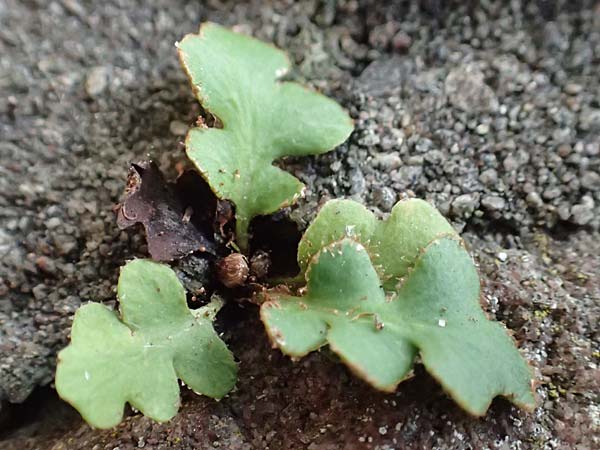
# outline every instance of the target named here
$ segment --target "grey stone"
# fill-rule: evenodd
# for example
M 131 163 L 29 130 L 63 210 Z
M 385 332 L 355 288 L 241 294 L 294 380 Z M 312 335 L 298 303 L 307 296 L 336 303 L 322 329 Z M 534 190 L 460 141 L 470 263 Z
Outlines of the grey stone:
M 45 222 L 46 226 L 49 230 L 52 230 L 58 228 L 61 224 L 61 219 L 57 217 L 52 217 Z
M 506 202 L 504 198 L 494 195 L 490 195 L 488 196 L 484 196 L 481 200 L 481 205 L 486 209 L 492 211 L 498 211 L 504 209 Z
M 489 112 L 498 109 L 498 101 L 492 89 L 485 83 L 483 73 L 477 69 L 475 65 L 469 64 L 455 69 L 451 70 L 445 81 L 445 91 L 451 104 L 460 109 L 467 112 Z
M 592 221 L 594 217 L 593 205 L 587 204 L 576 204 L 571 209 L 571 221 L 578 225 L 585 225 Z
M 364 192 L 366 188 L 366 181 L 364 175 L 360 169 L 353 169 L 350 174 L 350 184 L 351 182 L 350 191 L 351 194 L 360 194 Z
M 108 72 L 107 68 L 99 66 L 91 69 L 86 78 L 85 84 L 85 88 L 87 93 L 90 97 L 95 97 L 102 93 L 105 89 L 107 85 L 108 81 Z
M 544 203 L 540 195 L 536 192 L 531 192 L 527 194 L 526 199 L 527 203 L 531 206 L 537 208 L 541 207 Z
M 408 166 L 403 166 L 398 169 L 397 174 L 393 179 L 404 183 L 410 185 L 417 182 L 421 176 L 423 172 L 423 167 L 419 165 L 420 166 L 410 165 L 406 165 Z
M 387 171 L 390 171 L 396 169 L 401 166 L 402 162 L 398 152 L 392 152 L 388 153 L 378 153 L 373 159 L 373 165 Z
M 581 112 L 579 122 L 579 126 L 582 130 L 589 131 L 600 131 L 600 109 L 589 108 Z
M 397 198 L 395 191 L 390 188 L 386 187 L 382 187 L 380 188 L 376 188 L 373 192 L 373 202 L 382 210 L 386 212 L 390 211 L 396 202 Z
M 462 218 L 467 218 L 471 217 L 478 205 L 478 194 L 464 194 L 455 198 L 452 204 L 452 211 L 455 216 Z
M 483 184 L 487 186 L 491 186 L 495 184 L 497 182 L 498 178 L 497 171 L 494 169 L 487 169 L 480 174 L 479 179 Z
M 600 141 L 595 141 L 597 142 L 592 142 L 588 143 L 585 147 L 585 154 L 589 156 L 594 157 L 600 156 Z
M 477 126 L 475 130 L 477 134 L 482 135 L 486 135 L 489 131 L 490 128 L 488 124 L 484 123 L 482 123 Z
M 551 200 L 557 198 L 561 195 L 561 190 L 558 186 L 554 186 L 546 189 L 543 193 L 543 198 L 547 200 Z
M 564 203 L 557 208 L 558 217 L 562 220 L 564 221 L 568 220 L 571 215 L 571 210 L 568 204 Z
M 575 83 L 568 83 L 565 87 L 565 93 L 569 94 L 570 95 L 576 95 L 582 92 L 583 88 L 583 86 L 579 84 Z
M 580 180 L 581 182 L 581 186 L 590 191 L 600 191 L 600 173 L 592 171 L 586 171 L 582 176 Z
M 517 159 L 511 155 L 509 155 L 504 159 L 503 164 L 504 169 L 508 172 L 512 172 L 516 170 L 519 166 Z
M 390 58 L 383 58 L 376 60 L 366 67 L 358 79 L 359 89 L 372 96 L 380 96 L 398 91 L 408 82 L 410 75 L 414 69 L 414 62 L 408 57 L 394 56 Z
M 187 132 L 189 128 L 186 124 L 180 121 L 176 120 L 170 122 L 169 126 L 169 130 L 173 135 L 178 136 L 184 136 Z

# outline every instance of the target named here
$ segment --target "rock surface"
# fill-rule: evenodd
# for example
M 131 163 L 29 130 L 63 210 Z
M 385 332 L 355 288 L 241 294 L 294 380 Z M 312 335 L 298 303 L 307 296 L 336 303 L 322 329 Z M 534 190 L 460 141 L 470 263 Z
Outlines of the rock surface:
M 182 143 L 184 127 L 192 125 L 201 112 L 180 69 L 173 44 L 206 19 L 232 26 L 289 50 L 297 69 L 294 76 L 340 101 L 353 115 L 357 129 L 348 142 L 332 153 L 313 158 L 286 159 L 282 164 L 307 184 L 307 195 L 289 214 L 304 227 L 327 198 L 351 196 L 383 216 L 396 199 L 412 194 L 430 200 L 462 230 L 480 266 L 486 310 L 513 330 L 522 350 L 535 368 L 540 406 L 529 416 L 498 400 L 482 421 L 466 417 L 422 370 L 392 395 L 379 394 L 359 382 L 321 351 L 295 364 L 269 348 L 255 311 L 231 306 L 223 313 L 221 327 L 241 363 L 239 388 L 221 404 L 186 394 L 183 410 L 171 423 L 158 425 L 134 414 L 115 431 L 97 432 L 71 418 L 60 427 L 29 426 L 0 433 L 0 449 L 227 448 L 391 449 L 396 448 L 597 448 L 600 423 L 597 324 L 600 305 L 600 147 L 599 80 L 600 16 L 590 1 L 574 7 L 568 1 L 483 3 L 479 6 L 439 1 L 407 2 L 305 1 L 243 2 L 140 2 L 60 0 L 55 2 L 6 0 L 0 8 L 0 371 L 0 398 L 4 400 L 0 425 L 15 423 L 11 418 L 35 388 L 52 382 L 56 352 L 66 343 L 72 314 L 83 301 L 113 302 L 118 268 L 129 258 L 148 255 L 142 233 L 118 231 L 113 208 L 120 198 L 130 162 L 152 157 L 171 176 L 184 158 Z

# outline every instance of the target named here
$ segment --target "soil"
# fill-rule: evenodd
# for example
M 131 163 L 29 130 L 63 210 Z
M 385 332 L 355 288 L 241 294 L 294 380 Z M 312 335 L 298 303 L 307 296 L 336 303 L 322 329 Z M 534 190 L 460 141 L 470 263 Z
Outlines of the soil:
M 588 449 L 600 447 L 599 369 L 600 249 L 600 5 L 593 1 L 456 2 L 432 0 L 418 2 L 340 1 L 204 2 L 158 1 L 4 0 L 0 5 L 0 449 L 343 449 Z M 160 425 L 129 411 L 126 420 L 113 431 L 91 430 L 68 406 L 58 400 L 51 387 L 57 351 L 66 345 L 72 313 L 85 301 L 113 303 L 118 268 L 131 257 L 148 255 L 143 232 L 117 229 L 114 209 L 123 191 L 130 163 L 151 157 L 170 177 L 185 163 L 182 139 L 201 111 L 178 64 L 174 43 L 207 19 L 222 23 L 287 49 L 296 65 L 293 77 L 339 100 L 355 118 L 356 130 L 347 142 L 329 154 L 279 162 L 307 184 L 306 197 L 286 213 L 303 229 L 326 199 L 353 197 L 383 217 L 400 197 L 412 194 L 430 200 L 461 230 L 480 268 L 485 309 L 511 329 L 536 375 L 538 408 L 528 415 L 499 398 L 483 419 L 466 416 L 421 368 L 393 394 L 380 394 L 351 376 L 325 349 L 295 363 L 271 349 L 253 305 L 228 304 L 216 323 L 241 363 L 237 389 L 220 403 L 185 392 L 183 406 L 175 419 Z

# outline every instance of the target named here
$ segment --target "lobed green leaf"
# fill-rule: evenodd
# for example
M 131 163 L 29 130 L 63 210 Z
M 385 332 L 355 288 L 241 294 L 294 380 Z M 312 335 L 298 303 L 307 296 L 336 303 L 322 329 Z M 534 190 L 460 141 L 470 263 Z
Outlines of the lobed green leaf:
M 353 130 L 352 120 L 337 103 L 315 92 L 306 89 L 295 83 L 278 81 L 290 68 L 290 62 L 284 52 L 250 37 L 238 34 L 213 23 L 204 23 L 198 34 L 187 35 L 178 45 L 181 62 L 203 107 L 217 117 L 222 122 L 222 128 L 195 127 L 187 134 L 186 145 L 188 155 L 219 197 L 234 201 L 236 208 L 236 225 L 238 242 L 242 248 L 246 248 L 248 223 L 254 216 L 269 214 L 294 202 L 304 189 L 302 183 L 290 174 L 274 166 L 273 161 L 287 155 L 297 156 L 323 153 L 342 143 Z
M 363 208 L 352 202 L 328 202 L 308 231 L 298 253 L 302 261 L 312 255 L 306 266 L 306 288 L 303 296 L 286 295 L 276 290 L 269 291 L 261 308 L 261 318 L 271 339 L 284 353 L 298 358 L 327 344 L 360 377 L 381 390 L 392 391 L 410 374 L 416 355 L 420 354 L 423 364 L 462 408 L 475 415 L 483 415 L 494 397 L 499 395 L 526 409 L 535 406 L 531 371 L 502 324 L 488 320 L 479 303 L 480 287 L 478 275 L 470 256 L 454 233 L 447 234 L 449 225 L 444 226 L 426 203 L 414 200 L 398 204 L 387 223 L 379 223 Z M 403 276 L 403 283 L 383 286 L 382 277 Z M 355 225 L 353 237 L 344 237 L 344 224 Z M 381 253 L 384 243 L 390 246 Z M 381 264 L 378 270 L 373 262 Z
M 405 277 L 422 249 L 434 239 L 445 235 L 458 237 L 457 233 L 441 214 L 428 202 L 418 199 L 408 199 L 400 201 L 394 206 L 388 219 L 380 222 L 365 206 L 350 200 L 331 200 L 323 206 L 316 218 L 306 231 L 299 244 L 298 261 L 302 273 L 305 272 L 312 258 L 325 246 L 346 236 L 354 238 L 367 248 L 386 290 L 393 290 Z
M 180 403 L 178 377 L 196 392 L 215 398 L 221 398 L 233 388 L 236 378 L 237 368 L 232 355 L 212 327 L 212 321 L 220 305 L 218 301 L 214 301 L 206 307 L 192 311 L 188 309 L 184 290 L 173 271 L 167 266 L 145 260 L 134 260 L 122 268 L 118 285 L 121 317 L 101 304 L 93 303 L 82 306 L 76 313 L 71 332 L 71 343 L 59 353 L 55 384 L 59 395 L 74 406 L 89 424 L 99 428 L 111 428 L 122 420 L 124 404 L 128 402 L 147 416 L 158 421 L 170 420 L 176 413 Z

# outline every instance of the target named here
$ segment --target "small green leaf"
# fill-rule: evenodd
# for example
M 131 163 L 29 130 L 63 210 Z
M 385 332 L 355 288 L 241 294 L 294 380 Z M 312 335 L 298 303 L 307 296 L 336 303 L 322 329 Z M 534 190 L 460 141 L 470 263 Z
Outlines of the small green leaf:
M 203 308 L 192 311 L 188 309 L 184 290 L 173 271 L 167 266 L 145 260 L 134 260 L 122 268 L 118 286 L 118 296 L 120 301 L 121 317 L 101 304 L 93 303 L 82 306 L 76 313 L 71 332 L 71 344 L 59 353 L 56 377 L 56 388 L 60 396 L 74 406 L 89 424 L 99 428 L 107 428 L 117 425 L 122 419 L 124 404 L 128 402 L 147 416 L 158 421 L 170 420 L 176 413 L 180 405 L 178 377 L 196 392 L 215 398 L 221 398 L 233 388 L 236 378 L 237 367 L 230 352 L 216 334 L 211 323 L 220 305 L 215 301 Z
M 393 290 L 400 281 L 406 276 L 408 269 L 412 267 L 420 251 L 435 238 L 446 235 L 457 236 L 456 232 L 440 213 L 426 201 L 418 199 L 406 199 L 397 203 L 392 210 L 390 217 L 385 221 L 380 221 L 362 205 L 350 200 L 332 200 L 325 204 L 316 218 L 306 231 L 299 245 L 298 262 L 303 274 L 311 259 L 323 246 L 347 236 L 352 237 L 362 243 L 368 250 L 386 290 Z
M 261 309 L 261 318 L 271 339 L 284 353 L 298 358 L 327 344 L 360 377 L 381 390 L 392 391 L 410 373 L 416 354 L 420 353 L 423 364 L 460 406 L 474 415 L 483 415 L 494 397 L 501 394 L 525 409 L 535 406 L 530 369 L 501 324 L 488 320 L 479 303 L 480 291 L 479 279 L 472 260 L 455 235 L 448 235 L 437 214 L 430 215 L 430 206 L 423 202 L 412 201 L 399 204 L 383 227 L 369 213 L 352 202 L 330 202 L 322 209 L 298 254 L 313 254 L 305 272 L 307 285 L 303 296 L 291 296 L 276 290 L 268 291 Z M 381 282 L 382 276 L 403 276 L 403 282 L 385 290 Z M 355 225 L 353 237 L 342 237 L 353 232 L 342 231 L 341 240 L 330 242 L 340 233 L 346 220 Z M 385 253 L 374 254 L 372 248 L 382 251 L 384 243 L 390 246 Z M 373 264 L 376 260 L 382 265 L 377 269 Z
M 223 128 L 193 128 L 186 138 L 187 154 L 219 196 L 233 201 L 236 205 L 237 237 L 241 247 L 247 247 L 247 227 L 254 216 L 268 214 L 294 202 L 304 189 L 302 183 L 290 174 L 272 165 L 273 161 L 287 155 L 297 156 L 323 153 L 342 143 L 353 130 L 352 121 L 344 110 L 334 101 L 291 82 L 276 81 L 290 70 L 290 63 L 285 53 L 272 46 L 212 23 L 204 23 L 198 35 L 187 35 L 178 45 L 181 62 L 203 107 L 220 119 Z

